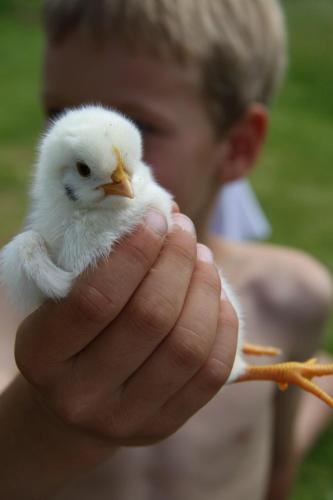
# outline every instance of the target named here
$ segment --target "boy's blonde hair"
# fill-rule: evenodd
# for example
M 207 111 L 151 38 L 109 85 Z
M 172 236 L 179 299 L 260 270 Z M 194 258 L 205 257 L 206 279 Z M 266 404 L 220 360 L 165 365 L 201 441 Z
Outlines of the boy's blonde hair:
M 58 43 L 71 32 L 81 25 L 88 27 L 96 38 L 115 37 L 128 44 L 134 49 L 139 48 L 159 57 L 170 56 L 184 63 L 194 63 L 198 67 L 204 95 L 214 125 L 219 134 L 225 131 L 245 110 L 250 104 L 255 102 L 267 104 L 274 94 L 283 74 L 286 57 L 286 38 L 284 18 L 278 0 L 44 0 L 44 18 L 47 34 L 51 43 Z

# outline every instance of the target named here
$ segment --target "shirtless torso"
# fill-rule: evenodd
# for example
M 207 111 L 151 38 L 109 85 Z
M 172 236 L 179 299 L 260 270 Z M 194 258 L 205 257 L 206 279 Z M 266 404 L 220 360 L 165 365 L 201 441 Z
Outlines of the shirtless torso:
M 276 387 L 270 383 L 247 383 L 226 387 L 179 431 L 164 442 L 148 447 L 120 449 L 111 460 L 101 465 L 84 477 L 76 480 L 57 496 L 57 500 L 107 500 L 161 500 L 165 499 L 182 500 L 223 499 L 227 500 L 264 499 L 270 476 L 276 430 L 274 419 Z M 247 338 L 258 343 L 280 346 L 284 351 L 283 359 L 292 356 L 301 358 L 309 356 L 316 347 L 323 319 L 318 309 L 330 295 L 330 282 L 325 271 L 309 258 L 294 252 L 262 245 L 231 244 L 212 239 L 209 243 L 214 252 L 216 259 L 240 296 L 246 320 Z M 0 362 L 2 387 L 7 384 L 15 372 L 12 351 L 13 338 L 17 320 L 7 312 L 7 306 L 2 302 L 0 312 L 3 333 L 1 337 Z M 301 330 L 303 340 L 300 346 L 296 346 Z M 291 397 L 285 393 L 286 401 Z

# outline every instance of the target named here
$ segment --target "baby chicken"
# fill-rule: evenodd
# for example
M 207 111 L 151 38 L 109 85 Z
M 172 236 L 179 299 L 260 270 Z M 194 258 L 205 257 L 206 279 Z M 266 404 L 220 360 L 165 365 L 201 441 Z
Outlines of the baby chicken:
M 87 266 L 103 256 L 108 255 L 114 243 L 134 228 L 150 206 L 158 207 L 170 221 L 172 197 L 154 181 L 150 170 L 142 161 L 142 143 L 140 133 L 130 121 L 117 113 L 95 106 L 88 106 L 68 112 L 54 122 L 41 141 L 32 191 L 32 209 L 28 219 L 26 231 L 14 238 L 2 251 L 2 278 L 7 287 L 12 302 L 26 314 L 40 305 L 45 297 L 58 298 L 65 297 L 70 289 L 73 281 Z
M 54 122 L 41 141 L 32 192 L 33 202 L 26 229 L 3 248 L 1 255 L 1 275 L 12 302 L 25 313 L 31 312 L 39 306 L 46 297 L 58 299 L 66 296 L 71 288 L 73 281 L 87 266 L 92 265 L 100 258 L 108 255 L 116 242 L 136 227 L 149 207 L 156 207 L 171 221 L 172 196 L 155 182 L 149 167 L 142 162 L 142 143 L 139 131 L 127 118 L 113 111 L 97 106 L 87 106 L 67 112 Z M 240 320 L 236 356 L 228 383 L 250 380 L 274 380 L 284 390 L 291 382 L 316 395 L 333 407 L 333 400 L 309 380 L 314 376 L 333 374 L 333 365 L 317 365 L 314 359 L 304 363 L 283 363 L 265 366 L 252 366 L 245 363 L 242 354 L 261 355 L 277 355 L 278 349 L 249 345 L 244 342 L 244 326 Z M 224 290 L 241 319 L 241 311 L 237 299 L 231 288 L 221 275 Z

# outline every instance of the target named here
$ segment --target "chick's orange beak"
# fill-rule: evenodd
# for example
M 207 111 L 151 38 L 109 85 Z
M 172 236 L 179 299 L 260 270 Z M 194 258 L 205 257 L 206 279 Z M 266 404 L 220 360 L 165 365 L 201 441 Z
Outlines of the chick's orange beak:
M 132 186 L 128 178 L 118 182 L 108 183 L 101 186 L 99 187 L 103 188 L 105 195 L 115 195 L 127 197 L 132 199 L 134 198 Z
M 133 199 L 134 197 L 132 185 L 123 163 L 120 153 L 118 149 L 114 147 L 113 149 L 115 154 L 117 158 L 117 166 L 114 172 L 111 177 L 112 182 L 99 186 L 99 187 L 103 189 L 106 196 L 111 195 L 115 195 L 127 197 Z

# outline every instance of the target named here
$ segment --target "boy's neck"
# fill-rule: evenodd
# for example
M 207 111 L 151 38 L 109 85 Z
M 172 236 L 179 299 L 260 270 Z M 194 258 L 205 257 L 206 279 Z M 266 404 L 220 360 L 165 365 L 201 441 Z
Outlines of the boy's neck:
M 212 207 L 211 203 L 205 207 L 205 209 L 200 212 L 196 217 L 192 217 L 192 219 L 196 229 L 198 243 L 199 242 L 209 246 L 210 240 L 212 235 L 209 229 L 209 223 L 212 211 Z
M 235 256 L 238 252 L 239 245 L 235 242 L 229 241 L 222 236 L 212 233 L 209 228 L 209 223 L 211 214 L 211 210 L 208 210 L 205 215 L 203 214 L 199 217 L 193 219 L 196 229 L 197 237 L 197 241 L 206 245 L 212 250 L 215 258 L 215 262 L 226 270 L 234 272 Z

